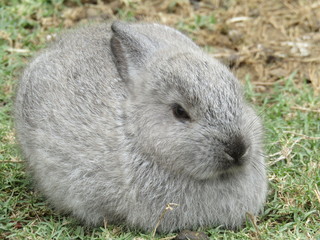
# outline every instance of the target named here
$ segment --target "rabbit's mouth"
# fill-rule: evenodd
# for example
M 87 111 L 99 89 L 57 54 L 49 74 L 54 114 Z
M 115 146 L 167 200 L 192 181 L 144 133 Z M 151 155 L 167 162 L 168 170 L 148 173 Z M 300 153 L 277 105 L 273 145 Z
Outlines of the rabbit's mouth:
M 231 162 L 227 161 L 229 162 L 225 162 L 222 164 L 220 164 L 218 172 L 220 173 L 218 174 L 229 173 L 235 173 L 240 171 L 244 169 L 247 164 L 245 163 L 248 161 L 238 162 Z
M 236 159 L 232 158 L 229 156 L 223 156 L 217 161 L 212 161 L 212 164 L 208 164 L 211 165 L 204 168 L 192 169 L 192 177 L 193 175 L 196 179 L 203 180 L 210 180 L 219 178 L 222 176 L 235 176 L 244 172 L 250 164 L 250 160 L 249 153 L 245 153 L 240 159 Z
M 231 155 L 227 152 L 223 152 L 223 156 L 221 159 L 218 163 L 218 175 L 226 173 L 236 173 L 243 170 L 249 163 L 250 158 L 249 157 L 251 151 L 251 147 L 247 147 L 244 151 L 239 151 L 235 154 Z

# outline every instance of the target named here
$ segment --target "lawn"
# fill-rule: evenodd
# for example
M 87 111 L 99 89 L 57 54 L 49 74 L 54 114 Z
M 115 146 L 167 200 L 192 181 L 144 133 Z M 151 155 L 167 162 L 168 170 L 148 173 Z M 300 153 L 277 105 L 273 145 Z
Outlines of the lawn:
M 97 228 L 85 228 L 68 216 L 60 216 L 53 211 L 39 193 L 33 191 L 30 181 L 25 171 L 23 162 L 15 142 L 12 114 L 13 108 L 14 90 L 22 70 L 32 56 L 54 38 L 59 31 L 90 19 L 96 21 L 114 18 L 126 20 L 154 20 L 176 27 L 190 36 L 211 54 L 227 64 L 244 84 L 247 98 L 252 102 L 263 119 L 265 128 L 265 145 L 269 184 L 268 200 L 262 214 L 254 221 L 248 219 L 245 227 L 239 231 L 224 230 L 218 227 L 203 231 L 213 239 L 320 239 L 320 87 L 319 56 L 320 27 L 319 22 L 320 4 L 316 1 L 294 1 L 283 5 L 278 1 L 259 7 L 259 0 L 241 1 L 190 1 L 183 0 L 171 1 L 148 1 L 130 0 L 98 2 L 93 1 L 31 0 L 2 0 L 0 4 L 0 239 L 171 239 L 176 234 L 151 236 L 152 234 L 127 231 L 123 225 Z M 291 44 L 297 37 L 302 44 Z M 220 6 L 212 7 L 214 2 Z

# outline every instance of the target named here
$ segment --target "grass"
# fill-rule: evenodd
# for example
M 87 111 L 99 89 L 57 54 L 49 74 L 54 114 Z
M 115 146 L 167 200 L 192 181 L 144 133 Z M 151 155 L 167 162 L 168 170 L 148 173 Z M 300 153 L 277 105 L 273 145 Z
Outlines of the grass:
M 248 221 L 246 227 L 237 232 L 214 228 L 206 231 L 212 239 L 320 239 L 320 173 L 320 96 L 316 95 L 308 82 L 302 79 L 297 83 L 294 72 L 290 78 L 281 80 L 270 87 L 264 93 L 256 93 L 250 81 L 246 81 L 245 88 L 248 99 L 253 102 L 264 119 L 266 132 L 266 151 L 268 156 L 269 178 L 270 186 L 267 203 L 263 213 L 258 219 L 256 226 Z M 14 88 L 17 82 L 20 71 L 27 61 L 36 51 L 44 46 L 47 34 L 52 34 L 59 31 L 62 27 L 59 23 L 45 28 L 42 19 L 59 19 L 64 8 L 62 1 L 37 1 L 33 0 L 23 1 L 16 0 L 12 1 L 6 0 L 0 4 L 0 140 L 0 239 L 143 239 L 152 239 L 152 235 L 127 231 L 124 226 L 110 226 L 92 229 L 88 229 L 79 225 L 76 221 L 69 217 L 59 215 L 52 211 L 41 196 L 33 191 L 15 144 L 12 115 Z M 194 31 L 205 26 L 211 27 L 215 20 L 213 16 L 196 16 L 193 26 L 188 26 L 178 23 L 178 27 L 190 31 Z M 133 10 L 118 9 L 118 18 L 132 18 L 134 14 Z M 156 239 L 166 238 L 170 236 L 157 236 Z

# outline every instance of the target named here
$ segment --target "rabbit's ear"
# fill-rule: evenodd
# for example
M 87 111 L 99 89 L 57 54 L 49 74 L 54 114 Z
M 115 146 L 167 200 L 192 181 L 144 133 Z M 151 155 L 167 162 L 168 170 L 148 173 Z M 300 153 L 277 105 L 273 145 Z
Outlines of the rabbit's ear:
M 157 48 L 159 44 L 155 41 L 152 40 L 142 33 L 137 31 L 134 27 L 129 24 L 118 21 L 116 21 L 111 26 L 113 33 L 111 40 L 111 49 L 114 56 L 116 66 L 121 77 L 126 81 L 130 79 L 130 75 L 138 71 L 140 67 L 142 67 L 148 58 Z

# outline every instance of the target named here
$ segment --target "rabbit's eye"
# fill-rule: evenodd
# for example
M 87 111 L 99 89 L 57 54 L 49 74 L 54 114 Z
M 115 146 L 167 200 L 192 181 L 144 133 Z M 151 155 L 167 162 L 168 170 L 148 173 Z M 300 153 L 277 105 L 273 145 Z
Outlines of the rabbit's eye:
M 175 117 L 180 120 L 190 120 L 190 117 L 186 111 L 181 105 L 177 104 L 173 104 L 172 106 L 172 110 Z

